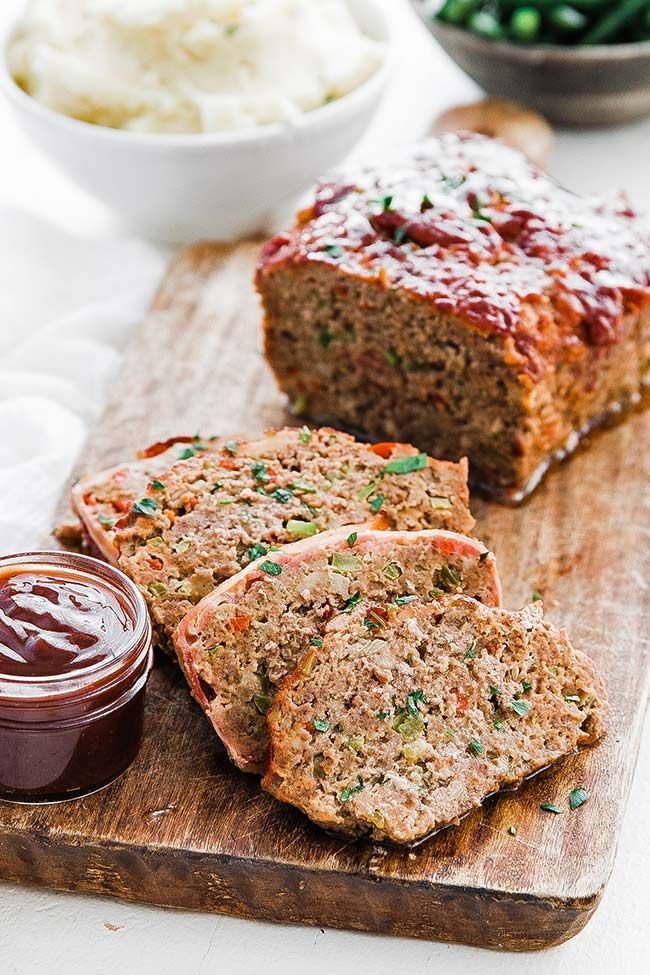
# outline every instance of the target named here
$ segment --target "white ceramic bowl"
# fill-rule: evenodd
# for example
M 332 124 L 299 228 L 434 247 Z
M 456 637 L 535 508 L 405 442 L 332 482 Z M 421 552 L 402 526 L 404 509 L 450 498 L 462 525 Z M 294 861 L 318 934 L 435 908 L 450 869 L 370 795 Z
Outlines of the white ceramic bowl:
M 66 117 L 47 108 L 21 90 L 8 73 L 6 52 L 14 27 L 1 40 L 0 87 L 8 97 L 25 132 L 35 145 L 73 181 L 104 203 L 132 229 L 160 240 L 181 241 L 204 237 L 227 240 L 264 230 L 270 212 L 301 192 L 330 167 L 341 161 L 361 136 L 378 105 L 389 74 L 392 33 L 384 0 L 348 0 L 351 11 L 365 34 L 386 44 L 386 57 L 376 72 L 354 92 L 303 115 L 297 124 L 276 123 L 232 133 L 173 135 L 145 135 L 97 126 Z

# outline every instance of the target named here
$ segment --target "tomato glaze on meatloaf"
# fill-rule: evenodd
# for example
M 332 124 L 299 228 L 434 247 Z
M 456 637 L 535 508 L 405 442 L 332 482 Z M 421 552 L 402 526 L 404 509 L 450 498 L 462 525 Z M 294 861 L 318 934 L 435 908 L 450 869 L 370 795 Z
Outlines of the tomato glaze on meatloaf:
M 151 610 L 158 641 L 163 648 L 170 644 L 172 632 L 187 611 L 216 586 L 274 547 L 347 524 L 374 521 L 379 527 L 403 529 L 442 528 L 468 532 L 475 524 L 468 507 L 467 464 L 435 461 L 408 445 L 392 443 L 369 445 L 328 427 L 314 430 L 303 427 L 270 432 L 256 439 L 202 440 L 173 448 L 176 456 L 165 470 L 158 465 L 155 476 L 143 486 L 141 461 L 134 476 L 128 476 L 129 466 L 122 467 L 115 486 L 115 469 L 93 478 L 90 495 L 82 484 L 75 496 L 76 507 L 92 537 L 106 536 L 109 556 L 138 585 Z M 117 504 L 118 520 L 114 522 L 110 509 Z M 135 486 L 140 493 L 128 495 L 128 485 Z
M 311 648 L 279 689 L 267 717 L 272 755 L 262 785 L 279 799 L 297 806 L 319 825 L 353 835 L 368 834 L 377 839 L 411 844 L 464 816 L 497 789 L 510 786 L 602 735 L 606 703 L 604 686 L 589 658 L 572 648 L 565 634 L 543 621 L 539 603 L 515 614 L 481 604 L 464 596 L 447 596 L 427 605 L 419 601 L 401 607 L 387 600 L 359 605 L 353 614 L 336 616 L 325 629 L 321 646 Z
M 364 598 L 379 602 L 431 601 L 446 592 L 464 592 L 494 607 L 500 604 L 501 590 L 494 557 L 479 541 L 448 531 L 379 531 L 348 526 L 286 547 L 257 562 L 220 586 L 183 619 L 176 634 L 177 653 L 194 694 L 226 746 L 232 760 L 243 770 L 261 772 L 266 766 L 268 743 L 265 715 L 271 705 L 276 687 L 309 648 L 320 644 L 322 627 L 335 613 L 348 613 Z
M 470 480 L 499 496 L 517 501 L 536 485 L 552 460 L 574 449 L 580 435 L 622 405 L 636 401 L 648 380 L 650 357 L 650 233 L 621 196 L 581 198 L 564 189 L 512 148 L 478 135 L 450 134 L 424 143 L 385 162 L 338 172 L 317 187 L 312 205 L 299 214 L 294 228 L 273 238 L 263 249 L 255 281 L 265 309 L 265 352 L 280 385 L 298 411 L 324 422 L 335 422 L 374 438 L 406 439 L 439 457 L 470 457 Z

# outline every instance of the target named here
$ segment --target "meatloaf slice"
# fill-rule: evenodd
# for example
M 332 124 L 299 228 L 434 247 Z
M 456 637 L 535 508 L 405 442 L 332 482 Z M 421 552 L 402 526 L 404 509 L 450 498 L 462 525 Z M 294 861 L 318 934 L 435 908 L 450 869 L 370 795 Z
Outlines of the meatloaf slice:
M 136 583 L 147 600 L 161 641 L 168 638 L 187 611 L 218 585 L 274 546 L 314 535 L 326 529 L 371 520 L 391 529 L 449 528 L 466 531 L 474 525 L 468 505 L 466 462 L 455 464 L 434 461 L 407 444 L 367 445 L 332 429 L 305 429 L 283 429 L 254 440 L 219 441 L 208 450 L 193 449 L 192 455 L 161 472 L 112 530 L 118 566 Z
M 610 412 L 636 399 L 650 376 L 650 235 L 623 199 L 580 198 L 563 189 L 514 150 L 481 136 L 449 134 L 379 164 L 337 173 L 318 186 L 312 206 L 300 214 L 293 229 L 272 239 L 263 249 L 256 278 L 265 313 L 265 355 L 296 412 L 358 430 L 373 438 L 405 439 L 440 457 L 469 456 L 471 481 L 515 500 L 536 485 L 552 458 L 573 449 L 580 435 Z
M 427 605 L 419 601 L 407 606 L 369 602 L 349 615 L 337 615 L 326 628 L 322 646 L 312 647 L 281 686 L 267 715 L 272 755 L 262 785 L 275 796 L 300 808 L 315 822 L 330 829 L 403 843 L 415 843 L 443 826 L 456 822 L 496 789 L 519 783 L 526 777 L 603 734 L 604 686 L 591 661 L 571 646 L 565 634 L 543 621 L 539 604 L 513 614 L 455 594 Z
M 295 666 L 306 650 L 320 644 L 323 625 L 334 613 L 350 611 L 363 597 L 378 601 L 431 601 L 445 592 L 464 592 L 492 606 L 500 604 L 500 586 L 494 558 L 479 542 L 457 534 L 441 531 L 397 532 L 347 527 L 287 547 L 284 551 L 272 552 L 219 587 L 186 616 L 177 630 L 176 649 L 194 695 L 225 744 L 234 763 L 246 771 L 262 771 L 266 765 L 268 743 L 265 717 L 278 684 Z
M 155 491 L 158 476 L 170 469 L 178 459 L 190 456 L 197 451 L 212 451 L 217 449 L 221 442 L 214 440 L 203 442 L 197 437 L 182 436 L 154 444 L 139 453 L 138 458 L 115 466 L 92 475 L 82 476 L 71 491 L 71 507 L 80 520 L 87 545 L 94 553 L 113 563 L 117 560 L 118 552 L 114 542 L 114 528 L 117 522 L 132 510 L 133 506 L 149 489 Z

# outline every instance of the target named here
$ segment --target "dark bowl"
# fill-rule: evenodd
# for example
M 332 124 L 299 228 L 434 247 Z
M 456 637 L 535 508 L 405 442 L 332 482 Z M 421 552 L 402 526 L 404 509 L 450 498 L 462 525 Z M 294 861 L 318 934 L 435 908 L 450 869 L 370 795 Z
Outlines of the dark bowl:
M 553 123 L 575 126 L 611 125 L 650 115 L 650 41 L 579 48 L 550 45 L 529 46 L 480 38 L 464 28 L 446 24 L 433 18 L 432 10 L 436 7 L 426 0 L 411 0 L 412 5 L 433 36 L 452 59 L 489 94 L 522 102 L 539 110 Z

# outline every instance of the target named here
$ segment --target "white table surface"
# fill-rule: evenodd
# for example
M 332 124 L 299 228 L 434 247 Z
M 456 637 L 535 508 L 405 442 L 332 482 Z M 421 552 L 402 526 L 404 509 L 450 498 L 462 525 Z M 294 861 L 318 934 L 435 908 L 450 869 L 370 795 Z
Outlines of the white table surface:
M 647 825 L 650 796 L 650 735 L 646 732 L 613 873 L 600 908 L 584 932 L 564 946 L 524 957 L 455 946 L 325 930 L 274 925 L 148 907 L 0 884 L 0 975 L 108 975 L 114 971 L 132 975 L 203 975 L 207 973 L 323 973 L 436 972 L 490 975 L 526 972 L 533 975 L 647 971 L 650 958 L 650 845 Z M 79 304 L 106 297 L 129 269 L 111 264 L 112 253 L 127 254 L 144 270 L 145 289 L 152 287 L 167 252 L 139 242 L 120 242 L 120 229 L 109 214 L 50 167 L 21 137 L 5 104 L 0 104 L 0 295 L 0 370 L 4 355 L 19 353 L 26 336 L 37 334 L 44 314 L 71 314 Z M 477 89 L 432 44 L 406 9 L 405 0 L 389 0 L 396 13 L 399 55 L 393 87 L 360 150 L 367 152 L 419 136 L 442 107 L 473 98 Z M 560 133 L 550 170 L 566 185 L 580 192 L 625 187 L 634 203 L 650 213 L 648 166 L 650 120 L 620 129 Z M 66 239 L 93 252 L 103 272 L 102 294 L 76 276 L 59 243 Z M 125 320 L 110 352 L 117 361 L 132 324 Z M 79 437 L 101 403 L 79 411 Z M 71 455 L 56 466 L 57 477 L 64 478 Z M 14 0 L 0 10 L 0 27 Z M 36 442 L 48 432 L 44 429 L 32 431 Z M 34 543 L 43 526 L 34 524 Z M 5 507 L 0 494 L 0 516 Z

